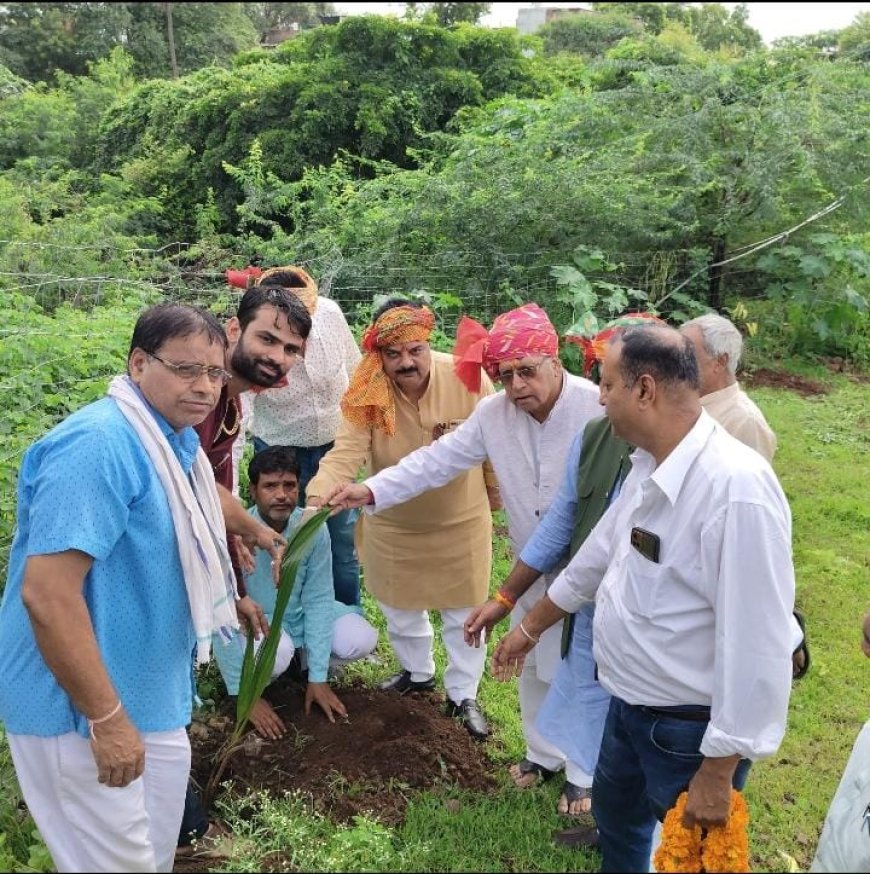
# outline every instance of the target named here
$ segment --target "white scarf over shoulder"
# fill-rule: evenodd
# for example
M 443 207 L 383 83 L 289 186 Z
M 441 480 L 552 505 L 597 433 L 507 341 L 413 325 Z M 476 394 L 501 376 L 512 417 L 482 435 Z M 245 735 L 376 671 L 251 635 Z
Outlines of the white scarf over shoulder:
M 117 376 L 112 380 L 108 392 L 137 433 L 165 491 L 176 533 L 180 558 L 197 642 L 196 653 L 197 663 L 202 664 L 209 660 L 212 636 L 215 632 L 228 640 L 239 626 L 235 605 L 235 579 L 226 543 L 226 529 L 212 469 L 203 448 L 199 448 L 188 478 L 157 422 L 128 376 Z

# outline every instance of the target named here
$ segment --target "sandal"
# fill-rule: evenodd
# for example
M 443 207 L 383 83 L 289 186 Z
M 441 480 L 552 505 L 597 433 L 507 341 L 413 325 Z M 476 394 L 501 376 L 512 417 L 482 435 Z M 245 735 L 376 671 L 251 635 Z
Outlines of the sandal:
M 795 619 L 800 627 L 803 634 L 803 639 L 792 655 L 793 672 L 792 677 L 793 680 L 801 679 L 808 672 L 810 665 L 810 654 L 806 638 L 805 620 L 803 614 L 796 609 L 793 611 Z M 795 660 L 798 655 L 803 655 L 803 662 L 796 664 Z
M 557 772 L 546 768 L 536 763 L 524 758 L 515 764 L 519 772 L 520 778 L 530 774 L 534 774 L 536 778 L 534 781 L 526 786 L 521 786 L 516 783 L 516 778 L 513 778 L 517 788 L 530 788 L 540 782 L 544 782 L 554 777 Z
M 562 794 L 566 801 L 566 808 L 565 812 L 559 811 L 560 814 L 566 816 L 581 816 L 590 813 L 591 809 L 586 811 L 582 811 L 575 813 L 570 813 L 570 804 L 592 798 L 592 788 L 578 786 L 566 780 L 563 787 Z

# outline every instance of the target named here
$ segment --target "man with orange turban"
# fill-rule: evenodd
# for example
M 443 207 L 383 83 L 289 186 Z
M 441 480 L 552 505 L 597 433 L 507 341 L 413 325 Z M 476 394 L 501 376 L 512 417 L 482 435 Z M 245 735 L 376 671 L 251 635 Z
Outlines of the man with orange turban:
M 395 511 L 389 508 L 444 485 L 462 472 L 476 467 L 488 458 L 495 471 L 506 510 L 512 547 L 518 556 L 556 494 L 570 443 L 577 432 L 598 413 L 598 391 L 589 380 L 565 372 L 558 356 L 558 336 L 546 313 L 533 302 L 497 316 L 490 331 L 466 316 L 459 325 L 454 353 L 456 375 L 473 391 L 487 375 L 502 382 L 505 391 L 483 401 L 463 424 L 440 440 L 403 458 L 395 468 L 384 470 L 359 485 L 349 486 L 331 500 L 334 506 L 374 504 L 372 520 Z M 520 706 L 527 747 L 525 756 L 509 768 L 517 787 L 525 788 L 565 766 L 565 757 L 560 749 L 546 741 L 534 727 L 536 713 L 560 662 L 561 628 L 552 628 L 543 638 L 534 659 L 527 664 L 519 683 Z M 496 605 L 499 620 L 512 611 L 512 624 L 517 627 L 528 607 L 545 592 L 551 576 L 537 576 L 533 586 L 520 598 L 512 598 L 503 593 L 471 613 L 466 624 L 466 642 L 482 653 L 480 634 L 468 634 L 476 616 Z
M 487 737 L 488 725 L 476 702 L 478 687 L 485 666 L 485 651 L 466 646 L 463 627 L 471 610 L 486 600 L 490 576 L 492 524 L 485 471 L 480 463 L 443 486 L 395 510 L 358 520 L 357 543 L 366 585 L 386 616 L 388 633 L 402 671 L 381 686 L 402 693 L 434 689 L 433 632 L 427 610 L 441 611 L 442 637 L 447 654 L 444 682 L 449 713 L 459 717 L 474 738 Z M 307 489 L 308 504 L 321 504 L 338 487 L 353 480 L 367 460 L 373 473 L 391 466 L 415 450 L 432 443 L 470 417 L 480 399 L 494 392 L 489 378 L 482 379 L 475 390 L 469 390 L 454 373 L 452 356 L 430 350 L 429 338 L 436 321 L 429 308 L 401 298 L 392 298 L 379 308 L 362 341 L 363 357 L 342 400 L 343 419 L 332 450 L 323 458 Z

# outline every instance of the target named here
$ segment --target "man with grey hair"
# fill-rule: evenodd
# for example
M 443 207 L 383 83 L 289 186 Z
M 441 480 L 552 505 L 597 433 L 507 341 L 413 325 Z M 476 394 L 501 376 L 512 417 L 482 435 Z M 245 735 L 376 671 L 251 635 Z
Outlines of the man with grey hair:
M 684 323 L 679 331 L 689 339 L 694 348 L 699 368 L 702 407 L 731 434 L 760 453 L 770 462 L 776 450 L 776 437 L 759 408 L 742 390 L 736 378 L 736 372 L 742 350 L 742 335 L 730 320 L 714 313 L 708 313 Z
M 734 437 L 760 453 L 770 463 L 777 448 L 777 439 L 757 405 L 742 391 L 735 375 L 742 351 L 743 340 L 739 331 L 729 319 L 715 313 L 708 313 L 684 323 L 679 330 L 693 345 L 698 364 L 702 407 Z M 810 657 L 804 629 L 805 621 L 802 612 L 796 609 L 793 627 L 793 678 L 798 679 L 804 676 L 809 668 Z
M 794 597 L 790 508 L 771 467 L 760 455 L 729 434 L 700 405 L 698 368 L 689 340 L 666 326 L 628 329 L 608 345 L 601 371 L 600 396 L 613 433 L 634 447 L 631 470 L 618 495 L 562 572 L 516 628 L 501 638 L 492 656 L 492 674 L 503 681 L 517 675 L 544 630 L 594 597 L 593 651 L 600 684 L 611 696 L 594 777 L 592 811 L 598 826 L 603 871 L 648 871 L 655 828 L 683 791 L 688 793 L 683 823 L 708 828 L 728 820 L 732 787 L 742 790 L 751 762 L 774 755 L 785 732 L 791 681 L 790 612 Z

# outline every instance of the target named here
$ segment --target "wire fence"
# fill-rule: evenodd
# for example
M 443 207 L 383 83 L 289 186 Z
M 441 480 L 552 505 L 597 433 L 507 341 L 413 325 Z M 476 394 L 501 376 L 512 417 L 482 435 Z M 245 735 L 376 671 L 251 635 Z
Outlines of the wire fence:
M 225 317 L 232 315 L 243 292 L 228 286 L 222 267 L 245 267 L 245 257 L 224 253 L 220 260 L 206 258 L 196 244 L 177 242 L 158 249 L 52 245 L 0 239 L 0 299 L 6 311 L 0 329 L 0 572 L 4 576 L 15 520 L 15 486 L 20 459 L 27 447 L 73 410 L 103 395 L 111 377 L 123 369 L 131 332 L 137 316 L 146 306 L 165 300 L 196 304 Z M 564 331 L 579 315 L 552 268 L 565 265 L 549 252 L 482 252 L 471 249 L 411 255 L 402 252 L 338 251 L 293 260 L 318 280 L 321 293 L 339 302 L 357 336 L 370 318 L 373 301 L 380 295 L 416 295 L 428 300 L 438 316 L 442 339 L 453 338 L 460 315 L 470 314 L 488 326 L 496 315 L 529 300 L 544 306 L 557 328 Z M 603 282 L 636 289 L 653 301 L 667 297 L 675 286 L 689 284 L 684 292 L 704 298 L 707 277 L 696 275 L 703 259 L 696 250 L 658 253 L 608 253 L 607 268 L 598 278 Z M 729 266 L 731 282 L 755 281 L 741 264 Z

